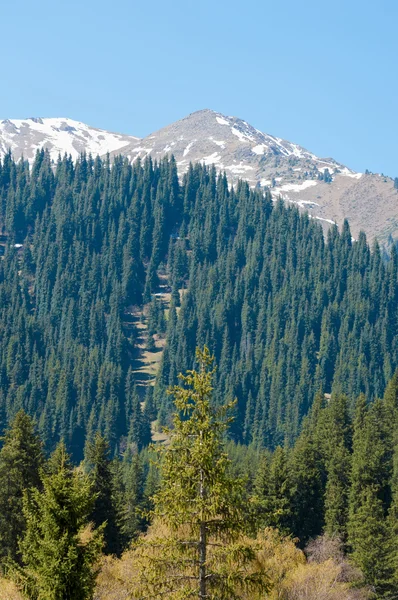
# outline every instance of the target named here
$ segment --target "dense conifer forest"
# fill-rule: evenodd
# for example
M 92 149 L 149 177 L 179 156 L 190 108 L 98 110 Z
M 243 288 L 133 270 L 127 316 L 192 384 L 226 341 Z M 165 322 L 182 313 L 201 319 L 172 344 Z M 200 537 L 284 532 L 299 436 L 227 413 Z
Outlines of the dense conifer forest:
M 196 347 L 209 346 L 217 361 L 215 402 L 237 397 L 236 418 L 231 434 L 235 441 L 271 448 L 294 440 L 317 392 L 346 394 L 352 401 L 362 392 L 370 399 L 381 396 L 398 363 L 397 335 L 398 263 L 395 248 L 387 261 L 376 243 L 370 251 L 363 234 L 353 242 L 347 222 L 341 232 L 333 226 L 325 239 L 320 225 L 293 207 L 271 202 L 270 196 L 240 183 L 236 190 L 228 188 L 227 178 L 202 165 L 191 166 L 180 184 L 174 159 L 130 163 L 121 157 L 112 163 L 84 156 L 75 164 L 65 156 L 53 170 L 48 154 L 39 152 L 30 172 L 27 162 L 15 163 L 8 154 L 0 165 L 0 215 L 4 256 L 0 263 L 0 412 L 2 429 L 20 408 L 35 417 L 48 452 L 62 439 L 76 461 L 81 459 L 87 442 L 99 431 L 107 437 L 113 453 L 125 448 L 128 438 L 142 448 L 150 441 L 149 421 L 157 411 L 162 425 L 168 422 L 171 407 L 164 388 L 177 382 L 177 374 L 192 366 Z M 149 336 L 166 333 L 166 346 L 149 412 L 142 413 L 131 365 L 138 333 L 131 316 L 132 308 L 150 303 Z M 160 273 L 166 273 L 173 295 L 166 323 L 162 301 L 157 298 Z
M 70 599 L 85 600 L 93 597 L 99 600 L 159 598 L 198 598 L 256 600 L 364 600 L 368 598 L 394 599 L 398 584 L 398 508 L 397 466 L 398 462 L 398 372 L 390 381 L 383 399 L 368 403 L 364 395 L 359 396 L 352 415 L 347 396 L 334 395 L 330 400 L 318 395 L 293 447 L 278 447 L 272 452 L 234 444 L 223 436 L 230 425 L 234 402 L 221 406 L 213 405 L 214 360 L 207 348 L 197 353 L 198 371 L 191 370 L 169 392 L 174 401 L 173 427 L 169 433 L 169 442 L 151 450 L 152 462 L 148 463 L 148 452 L 127 452 L 111 461 L 108 442 L 99 433 L 89 445 L 83 462 L 75 469 L 62 441 L 48 459 L 31 418 L 20 410 L 5 434 L 0 455 L 0 565 L 7 578 L 0 579 L 0 592 L 5 593 L 12 586 L 6 600 Z
M 154 575 L 143 592 L 126 583 L 119 598 L 261 598 L 312 599 L 392 598 L 398 586 L 397 514 L 398 339 L 398 259 L 395 246 L 387 257 L 375 242 L 370 250 L 364 234 L 354 241 L 346 221 L 341 231 L 333 225 L 325 236 L 319 222 L 241 181 L 235 189 L 215 169 L 196 164 L 179 180 L 174 158 L 130 162 L 123 158 L 99 160 L 84 155 L 75 163 L 66 156 L 53 165 L 47 152 L 40 151 L 31 169 L 26 161 L 15 163 L 9 153 L 0 164 L 0 423 L 2 438 L 0 454 L 0 560 L 3 572 L 32 600 L 114 598 L 105 583 L 112 580 L 116 589 L 125 576 L 139 567 Z M 215 595 L 195 591 L 196 574 L 186 566 L 207 563 L 181 551 L 183 545 L 201 548 L 220 545 L 225 536 L 224 551 L 211 550 Z M 156 378 L 145 382 L 136 366 L 144 317 L 146 321 L 146 348 L 161 358 Z M 197 543 L 184 518 L 193 500 L 218 526 L 195 524 L 202 536 Z M 328 582 L 339 581 L 336 595 L 299 595 L 310 580 Z M 187 482 L 203 471 L 214 494 L 197 499 Z M 157 462 L 149 445 L 162 426 L 169 426 L 165 444 L 156 442 L 166 457 Z M 280 589 L 271 556 L 280 555 L 289 577 Z M 162 575 L 156 551 L 162 538 L 172 561 Z M 60 556 L 67 556 L 57 591 L 52 590 Z M 185 591 L 170 584 L 170 572 L 176 581 L 191 581 Z M 219 466 L 207 472 L 200 459 L 206 448 L 208 463 Z M 94 593 L 100 551 L 106 555 Z M 206 443 L 193 445 L 199 431 L 206 431 Z M 178 375 L 194 368 L 178 388 Z M 174 505 L 174 512 L 166 523 L 162 517 Z M 196 459 L 185 463 L 178 453 Z

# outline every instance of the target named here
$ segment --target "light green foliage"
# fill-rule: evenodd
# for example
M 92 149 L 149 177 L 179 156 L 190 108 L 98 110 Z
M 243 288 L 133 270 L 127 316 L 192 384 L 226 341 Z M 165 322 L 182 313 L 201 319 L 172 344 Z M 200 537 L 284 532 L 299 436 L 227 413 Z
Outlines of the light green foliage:
M 232 479 L 229 473 L 229 461 L 223 449 L 223 437 L 230 419 L 226 416 L 234 402 L 215 409 L 211 405 L 212 383 L 214 371 L 211 367 L 213 359 L 205 346 L 204 351 L 197 351 L 198 371 L 192 370 L 181 376 L 182 385 L 171 388 L 176 410 L 170 435 L 170 444 L 160 449 L 162 484 L 154 499 L 155 530 L 150 538 L 142 538 L 137 547 L 138 563 L 141 567 L 138 571 L 134 598 L 149 597 L 156 599 L 166 594 L 168 598 L 230 599 L 239 598 L 239 590 L 267 586 L 264 577 L 251 568 L 255 553 L 254 548 L 244 540 L 243 535 L 248 526 L 245 520 L 243 481 Z M 156 535 L 156 528 L 162 532 Z

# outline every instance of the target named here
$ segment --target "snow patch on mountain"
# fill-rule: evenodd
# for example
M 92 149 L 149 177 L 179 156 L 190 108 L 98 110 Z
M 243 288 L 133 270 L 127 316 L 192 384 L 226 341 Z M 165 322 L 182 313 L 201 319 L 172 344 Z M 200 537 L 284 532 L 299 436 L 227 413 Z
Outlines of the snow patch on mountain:
M 220 154 L 218 152 L 214 152 L 214 153 L 208 156 L 203 158 L 202 161 L 203 161 L 205 165 L 209 165 L 214 164 L 220 162 L 221 158 Z
M 265 144 L 258 144 L 252 148 L 252 152 L 255 154 L 259 155 L 263 155 L 264 154 L 267 147 Z
M 82 152 L 95 156 L 117 151 L 138 140 L 137 137 L 108 132 L 104 130 L 93 128 L 81 122 L 66 118 L 30 118 L 26 119 L 8 119 L 0 122 L 0 158 L 10 149 L 17 159 L 23 156 L 30 161 L 34 160 L 36 151 L 47 147 L 53 160 L 57 160 L 58 156 L 66 153 L 76 160 Z
M 341 175 L 355 179 L 360 179 L 363 175 L 364 174 L 359 172 L 357 173 L 353 172 L 346 168 L 344 170 L 340 172 Z
M 310 187 L 314 186 L 318 184 L 318 181 L 311 180 L 307 180 L 301 183 L 291 183 L 285 184 L 275 189 L 275 193 L 284 192 L 300 192 Z
M 223 149 L 226 147 L 226 142 L 222 140 L 220 141 L 215 139 L 211 137 L 209 137 L 209 141 L 210 140 L 215 144 Z
M 246 165 L 241 162 L 239 165 L 232 165 L 224 167 L 227 170 L 232 172 L 233 173 L 238 174 L 242 174 L 248 171 L 254 170 L 253 166 L 247 165 Z
M 186 146 L 186 148 L 184 149 L 183 156 L 185 157 L 187 155 L 194 144 L 196 140 L 195 140 L 191 142 Z

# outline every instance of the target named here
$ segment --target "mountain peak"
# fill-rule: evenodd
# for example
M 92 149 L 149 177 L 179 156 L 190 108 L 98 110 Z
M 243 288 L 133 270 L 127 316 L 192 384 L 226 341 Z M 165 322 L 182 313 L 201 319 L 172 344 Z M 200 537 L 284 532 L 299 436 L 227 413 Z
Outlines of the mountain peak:
M 357 236 L 362 228 L 371 237 L 378 235 L 381 240 L 385 240 L 391 232 L 398 234 L 397 199 L 392 180 L 378 176 L 357 173 L 331 158 L 321 158 L 299 145 L 270 134 L 261 132 L 244 120 L 209 109 L 203 109 L 194 112 L 179 120 L 123 148 L 123 152 L 133 163 L 138 157 L 143 158 L 150 155 L 156 160 L 167 154 L 174 154 L 180 174 L 187 170 L 190 163 L 199 162 L 209 165 L 214 164 L 219 173 L 224 171 L 233 185 L 240 179 L 246 179 L 251 187 L 269 188 L 274 198 L 282 197 L 286 202 L 294 204 L 327 227 L 334 223 L 342 223 L 345 218 L 349 219 L 353 235 Z
M 273 178 L 264 175 L 272 175 L 272 169 L 278 167 L 289 172 L 289 182 L 302 179 L 301 169 L 315 168 L 322 173 L 327 169 L 332 172 L 337 169 L 352 173 L 349 169 L 331 159 L 322 159 L 298 145 L 269 134 L 264 133 L 253 127 L 246 121 L 236 117 L 228 116 L 210 109 L 204 109 L 194 112 L 175 122 L 126 147 L 123 151 L 131 160 L 151 154 L 154 158 L 171 152 L 176 158 L 180 171 L 186 170 L 190 162 L 203 162 L 207 164 L 215 164 L 219 170 L 225 170 L 233 182 L 243 175 L 252 185 L 269 186 Z M 295 173 L 291 166 L 297 164 L 302 160 L 303 166 L 296 166 Z M 277 169 L 273 169 L 278 178 Z
M 38 149 L 47 148 L 55 162 L 59 154 L 69 153 L 76 160 L 82 151 L 93 155 L 122 154 L 131 161 L 151 155 L 153 159 L 159 159 L 167 154 L 175 156 L 180 176 L 186 172 L 190 163 L 200 162 L 209 165 L 214 164 L 218 171 L 226 173 L 231 184 L 235 184 L 240 179 L 246 179 L 251 187 L 269 188 L 274 198 L 280 197 L 308 212 L 311 218 L 318 219 L 326 227 L 333 223 L 342 223 L 346 217 L 350 220 L 351 231 L 356 238 L 361 229 L 365 230 L 371 238 L 377 235 L 381 241 L 386 241 L 390 235 L 398 237 L 397 195 L 391 179 L 383 176 L 357 173 L 331 158 L 321 158 L 297 144 L 258 130 L 242 119 L 206 108 L 194 112 L 142 139 L 90 127 L 84 123 L 67 118 L 51 118 L 7 119 L 0 122 L 0 158 L 10 147 L 16 159 L 23 156 L 32 162 Z

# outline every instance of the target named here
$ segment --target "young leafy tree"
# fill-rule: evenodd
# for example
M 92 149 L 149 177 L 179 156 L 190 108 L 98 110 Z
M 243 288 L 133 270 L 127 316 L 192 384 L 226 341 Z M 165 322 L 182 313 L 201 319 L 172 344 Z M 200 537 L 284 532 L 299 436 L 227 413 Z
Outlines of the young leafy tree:
M 22 557 L 23 567 L 14 571 L 14 575 L 21 585 L 28 598 L 44 600 L 88 600 L 92 598 L 96 575 L 95 564 L 100 554 L 103 542 L 101 529 L 93 530 L 88 520 L 95 500 L 90 479 L 80 471 L 72 469 L 64 448 L 62 445 L 52 465 L 52 473 L 43 475 L 43 492 L 35 489 L 25 494 L 23 510 L 27 525 L 26 535 L 20 545 Z
M 170 445 L 160 448 L 162 478 L 162 484 L 154 499 L 155 507 L 153 513 L 155 524 L 150 536 L 139 541 L 137 547 L 137 567 L 133 589 L 133 598 L 149 597 L 155 599 L 166 597 L 172 599 L 192 598 L 205 599 L 228 599 L 239 598 L 238 591 L 247 588 L 266 588 L 265 576 L 251 568 L 255 554 L 253 544 L 247 544 L 242 534 L 246 527 L 244 504 L 244 489 L 241 481 L 232 479 L 229 473 L 229 462 L 223 448 L 223 437 L 230 420 L 226 415 L 234 403 L 227 404 L 215 410 L 211 404 L 213 369 L 213 358 L 206 346 L 203 351 L 197 350 L 198 371 L 191 370 L 185 375 L 179 375 L 183 385 L 172 387 L 169 392 L 173 395 L 176 411 L 173 422 L 174 427 L 170 432 Z

